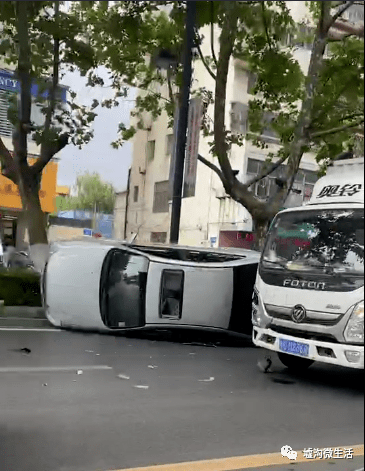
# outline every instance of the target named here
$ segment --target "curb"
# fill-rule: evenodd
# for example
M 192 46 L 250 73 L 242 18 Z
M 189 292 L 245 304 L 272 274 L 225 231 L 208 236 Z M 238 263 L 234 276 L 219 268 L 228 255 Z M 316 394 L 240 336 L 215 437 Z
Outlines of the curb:
M 45 310 L 41 307 L 17 306 L 4 306 L 4 301 L 0 300 L 0 327 L 9 328 L 51 328 L 53 327 L 46 317 Z
M 0 328 L 11 328 L 34 329 L 40 329 L 44 328 L 51 329 L 55 329 L 54 328 L 47 319 L 22 318 L 14 318 L 0 317 Z
M 47 318 L 44 309 L 40 307 L 18 306 L 4 306 L 1 310 L 1 304 L 0 307 L 0 317 L 11 318 L 18 318 L 41 319 L 46 320 Z

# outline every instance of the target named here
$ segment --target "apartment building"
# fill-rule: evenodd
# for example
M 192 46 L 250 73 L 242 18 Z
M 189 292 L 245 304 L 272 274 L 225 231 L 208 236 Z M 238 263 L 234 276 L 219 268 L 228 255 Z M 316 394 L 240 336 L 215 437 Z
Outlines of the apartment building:
M 19 248 L 24 248 L 27 237 L 23 215 L 21 200 L 17 186 L 8 179 L 1 175 L 1 164 L 0 167 L 0 236 L 4 237 L 9 236 Z M 20 89 L 20 85 L 12 70 L 8 68 L 0 62 L 0 137 L 7 148 L 12 151 L 13 147 L 12 142 L 13 127 L 8 118 L 9 97 L 19 97 Z M 57 194 L 57 180 L 58 158 L 54 158 L 44 169 L 39 196 L 43 211 L 47 214 L 55 212 L 55 198 Z M 28 145 L 28 156 L 31 163 L 38 159 L 40 149 L 29 134 Z M 40 109 L 33 99 L 31 114 L 33 122 L 37 125 L 43 124 L 45 118 Z M 66 102 L 67 89 L 61 86 L 60 90 L 62 101 Z M 37 87 L 34 83 L 31 90 L 33 98 L 37 95 L 38 91 Z
M 136 233 L 138 243 L 164 243 L 169 241 L 171 210 L 169 187 L 170 164 L 174 141 L 173 131 L 169 126 L 167 115 L 162 115 L 157 121 L 150 119 L 148 131 L 138 131 L 133 140 L 133 156 L 128 197 L 127 232 L 127 238 Z M 179 243 L 183 245 L 203 246 L 208 247 L 225 246 L 248 247 L 252 246 L 254 228 L 252 219 L 248 211 L 227 196 L 217 175 L 202 163 L 198 161 L 195 196 L 184 198 L 182 202 Z M 244 134 L 246 130 L 248 105 L 254 78 L 242 61 L 232 60 L 228 76 L 226 122 L 231 131 Z M 279 150 L 278 140 L 272 132 L 268 130 L 262 135 L 269 148 L 262 151 L 247 140 L 242 147 L 233 146 L 230 157 L 233 169 L 238 173 L 237 178 L 244 182 L 254 175 L 258 174 L 269 153 Z M 300 205 L 310 198 L 318 170 L 314 155 L 305 154 L 291 194 L 286 202 L 285 208 Z M 209 90 L 214 90 L 214 82 L 200 61 L 196 61 L 194 66 L 193 89 L 203 85 Z M 256 185 L 253 190 L 257 196 L 263 200 L 267 200 L 275 189 L 275 179 L 284 169 L 279 168 L 277 172 Z M 293 19 L 299 23 L 309 18 L 306 2 L 292 1 L 287 3 L 292 12 Z M 296 57 L 304 71 L 308 69 L 311 52 L 311 45 L 299 44 L 295 53 Z M 209 143 L 200 135 L 199 153 L 210 160 Z M 210 55 L 210 47 L 208 43 L 203 53 Z M 209 37 L 209 30 L 202 32 L 205 37 Z M 209 109 L 207 114 L 213 117 L 213 110 Z M 218 50 L 218 34 L 216 34 L 217 42 L 214 47 Z

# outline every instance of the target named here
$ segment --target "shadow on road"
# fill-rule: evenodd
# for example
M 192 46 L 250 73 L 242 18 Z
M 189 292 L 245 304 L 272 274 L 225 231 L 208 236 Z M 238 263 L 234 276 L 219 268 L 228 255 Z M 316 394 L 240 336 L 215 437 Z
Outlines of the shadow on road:
M 364 395 L 364 391 L 363 370 L 356 370 L 348 368 L 326 365 L 315 364 L 305 371 L 291 371 L 283 367 L 275 368 L 272 373 L 268 375 L 273 383 L 281 384 L 285 386 L 295 384 L 302 386 L 310 387 L 321 388 L 351 395 L 358 397 Z
M 236 348 L 245 348 L 249 347 L 254 348 L 252 341 L 250 336 L 224 332 L 211 332 L 188 329 L 153 329 L 149 330 L 122 333 L 121 335 L 127 338 L 133 338 L 176 343 L 208 347 L 213 348 L 217 348 L 221 346 Z

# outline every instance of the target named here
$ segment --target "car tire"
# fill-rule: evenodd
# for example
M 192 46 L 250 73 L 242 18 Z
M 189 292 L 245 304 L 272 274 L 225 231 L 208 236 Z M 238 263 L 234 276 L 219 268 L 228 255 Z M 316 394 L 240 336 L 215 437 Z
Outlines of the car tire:
M 308 369 L 314 362 L 315 361 L 311 360 L 280 352 L 278 356 L 280 360 L 283 364 L 285 366 L 289 369 L 295 371 L 299 371 Z

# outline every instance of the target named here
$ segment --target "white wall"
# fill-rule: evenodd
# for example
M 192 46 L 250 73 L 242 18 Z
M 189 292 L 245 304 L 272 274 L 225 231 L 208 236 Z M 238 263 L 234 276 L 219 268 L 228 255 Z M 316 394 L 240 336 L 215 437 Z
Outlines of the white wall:
M 165 152 L 166 135 L 173 133 L 168 127 L 167 118 L 165 114 L 153 123 L 149 132 L 138 131 L 134 139 L 133 157 L 128 224 L 128 234 L 139 231 L 138 242 L 150 242 L 151 232 L 165 232 L 169 235 L 170 213 L 156 214 L 152 212 L 155 182 L 167 180 L 169 176 L 170 158 Z M 218 176 L 202 163 L 198 162 L 197 171 L 196 193 L 195 197 L 183 199 L 180 224 L 180 236 L 179 243 L 183 245 L 209 246 L 212 236 L 218 240 L 220 230 L 252 231 L 252 220 L 247 210 L 230 199 L 223 199 L 225 192 Z M 229 72 L 227 89 L 226 124 L 229 129 L 231 106 L 232 102 L 248 103 L 250 96 L 247 91 L 248 77 L 243 64 L 232 59 Z M 242 147 L 233 146 L 230 158 L 233 169 L 240 171 L 238 179 L 246 181 L 247 160 L 249 157 L 260 160 L 265 160 L 268 152 L 279 148 L 273 145 L 266 151 L 259 149 L 248 142 Z M 207 72 L 201 61 L 195 61 L 192 89 L 193 91 L 202 86 L 214 91 L 215 82 Z M 287 3 L 295 20 L 299 22 L 307 13 L 305 2 L 292 1 Z M 211 158 L 209 140 L 200 137 L 199 153 L 216 164 L 217 160 Z M 311 51 L 298 49 L 295 55 L 305 72 L 308 66 Z M 146 144 L 148 140 L 156 140 L 155 159 L 151 162 L 146 161 Z M 313 155 L 305 155 L 301 166 L 309 171 L 317 168 Z M 139 203 L 132 203 L 134 185 L 139 185 Z M 209 39 L 202 46 L 203 53 L 211 56 Z M 207 27 L 201 31 L 205 38 L 210 38 L 210 28 Z M 218 34 L 216 34 L 215 48 L 217 55 L 219 51 Z M 214 109 L 212 105 L 208 110 L 208 115 L 213 119 Z M 145 176 L 139 171 L 146 172 Z
M 124 240 L 124 234 L 125 224 L 126 212 L 127 192 L 117 193 L 116 197 L 114 213 L 114 236 L 113 234 L 114 239 Z

